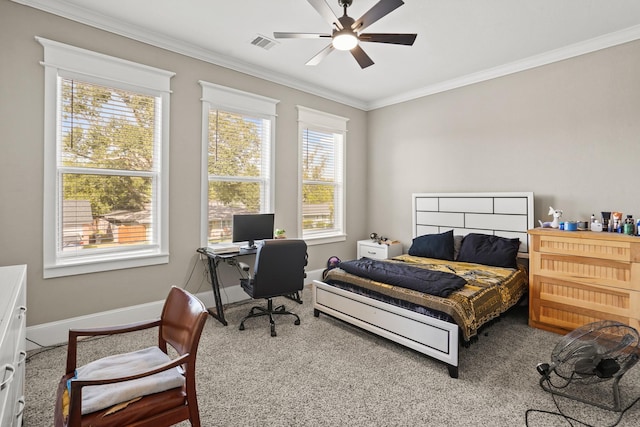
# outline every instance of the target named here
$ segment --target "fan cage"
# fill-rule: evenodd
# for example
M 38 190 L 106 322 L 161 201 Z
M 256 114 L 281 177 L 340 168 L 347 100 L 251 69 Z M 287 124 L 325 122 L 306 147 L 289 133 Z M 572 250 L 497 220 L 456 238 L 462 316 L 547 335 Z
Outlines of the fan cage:
M 585 325 L 562 337 L 553 350 L 551 365 L 543 364 L 538 365 L 538 369 L 541 374 L 540 385 L 545 391 L 557 396 L 562 396 L 611 411 L 622 412 L 622 400 L 619 387 L 619 383 L 623 375 L 638 362 L 640 355 L 640 339 L 637 329 L 616 321 L 606 320 Z M 606 403 L 604 382 L 611 380 L 611 403 Z
M 640 340 L 638 333 L 634 328 L 622 323 L 608 320 L 588 324 L 575 330 L 564 336 L 556 346 L 552 354 L 553 371 L 561 378 L 567 381 L 578 381 L 584 383 L 593 383 L 603 381 L 622 376 L 626 371 L 638 361 L 638 348 Z

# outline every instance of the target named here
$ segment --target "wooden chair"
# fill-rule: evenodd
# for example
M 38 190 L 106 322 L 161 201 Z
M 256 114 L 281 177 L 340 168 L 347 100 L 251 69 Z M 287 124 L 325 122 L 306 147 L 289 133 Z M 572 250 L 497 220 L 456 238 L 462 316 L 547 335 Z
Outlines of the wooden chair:
M 146 426 L 153 427 L 173 425 L 188 419 L 193 427 L 200 427 L 198 404 L 196 396 L 195 371 L 196 353 L 200 338 L 207 316 L 206 308 L 201 301 L 189 293 L 177 287 L 172 287 L 166 300 L 159 320 L 114 327 L 69 331 L 69 342 L 67 355 L 66 374 L 61 378 L 57 392 L 54 420 L 55 427 L 108 426 Z M 125 377 L 95 380 L 86 380 L 79 379 L 70 381 L 70 398 L 67 389 L 67 381 L 73 377 L 76 370 L 78 337 L 113 335 L 146 329 L 158 327 L 158 348 L 167 355 L 167 344 L 174 348 L 177 354 L 176 358 L 146 372 Z M 114 412 L 107 408 L 83 415 L 81 412 L 83 387 L 110 384 L 134 380 L 172 369 L 179 367 L 183 370 L 184 385 L 160 392 L 147 395 L 119 406 L 127 406 Z M 66 406 L 65 395 L 68 403 L 68 412 L 64 407 Z

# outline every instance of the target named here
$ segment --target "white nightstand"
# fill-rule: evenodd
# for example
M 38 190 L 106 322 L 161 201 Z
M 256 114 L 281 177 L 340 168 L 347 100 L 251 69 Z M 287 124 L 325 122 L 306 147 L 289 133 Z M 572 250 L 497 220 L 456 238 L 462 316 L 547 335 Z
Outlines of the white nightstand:
M 389 244 L 384 243 L 380 244 L 371 240 L 361 240 L 357 242 L 357 259 L 364 257 L 375 259 L 385 259 L 394 257 L 402 254 L 403 249 L 401 243 L 397 242 Z

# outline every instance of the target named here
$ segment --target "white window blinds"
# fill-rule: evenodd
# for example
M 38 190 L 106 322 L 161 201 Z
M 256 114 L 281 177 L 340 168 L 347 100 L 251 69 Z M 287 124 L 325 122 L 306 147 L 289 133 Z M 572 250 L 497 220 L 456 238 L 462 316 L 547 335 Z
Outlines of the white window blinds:
M 64 257 L 89 255 L 99 249 L 103 251 L 129 250 L 132 245 L 157 245 L 158 236 L 154 229 L 153 193 L 157 182 L 159 169 L 157 161 L 160 143 L 160 130 L 157 112 L 160 105 L 160 98 L 71 79 L 61 78 L 58 110 L 60 114 L 59 152 L 58 167 L 62 196 L 58 208 L 63 220 L 58 222 L 57 237 L 58 256 Z
M 168 175 L 170 80 L 174 73 L 37 37 L 44 48 L 45 86 L 44 119 L 44 238 L 44 278 L 168 263 Z
M 302 235 L 306 238 L 318 239 L 344 236 L 344 202 L 345 198 L 344 189 L 344 144 L 347 119 L 299 106 L 300 156 L 301 185 L 300 206 L 301 228 Z
M 223 242 L 230 242 L 232 237 L 232 219 L 234 214 L 271 212 L 272 206 L 273 142 L 276 100 L 200 81 L 203 88 L 203 151 L 206 164 L 203 168 L 203 206 L 202 215 L 203 245 L 210 245 Z

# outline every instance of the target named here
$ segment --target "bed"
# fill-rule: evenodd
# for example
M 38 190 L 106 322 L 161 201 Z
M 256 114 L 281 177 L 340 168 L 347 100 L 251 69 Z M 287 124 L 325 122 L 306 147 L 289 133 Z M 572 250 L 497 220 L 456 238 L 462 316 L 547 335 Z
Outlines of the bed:
M 403 345 L 445 363 L 452 378 L 457 378 L 459 373 L 458 358 L 460 345 L 466 345 L 474 339 L 481 327 L 502 314 L 519 301 L 528 290 L 528 277 L 522 261 L 528 259 L 529 241 L 527 230 L 533 227 L 533 192 L 510 192 L 506 193 L 417 193 L 412 195 L 412 242 L 406 253 L 388 260 L 350 260 L 326 272 L 322 280 L 314 280 L 312 288 L 314 315 L 326 314 Z M 455 277 L 464 279 L 462 286 Z

